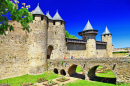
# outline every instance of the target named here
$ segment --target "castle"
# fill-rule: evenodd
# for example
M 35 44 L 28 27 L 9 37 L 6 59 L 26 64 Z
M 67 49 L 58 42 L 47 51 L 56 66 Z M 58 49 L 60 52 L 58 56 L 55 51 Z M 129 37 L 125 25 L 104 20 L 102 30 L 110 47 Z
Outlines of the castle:
M 47 59 L 63 59 L 64 57 L 68 58 L 73 55 L 75 58 L 79 58 L 80 56 L 84 56 L 85 58 L 89 58 L 112 57 L 112 48 L 113 50 L 112 43 L 112 35 L 109 31 L 107 27 L 106 28 L 103 34 L 101 35 L 102 41 L 96 41 L 94 37 L 98 34 L 98 30 L 94 30 L 91 25 L 89 21 L 88 22 L 85 27 L 84 30 L 78 33 L 84 39 L 77 39 L 65 38 L 65 21 L 62 19 L 57 11 L 53 18 L 50 16 L 49 11 L 45 16 L 38 4 L 33 13 L 33 22 L 29 24 L 30 26 L 30 31 L 28 34 L 27 32 L 22 30 L 21 27 L 20 23 L 15 21 L 10 21 L 9 23 L 13 26 L 15 30 L 10 32 L 8 31 L 5 33 L 8 35 L 1 35 L 0 38 L 0 65 L 0 79 L 8 78 L 16 76 L 18 76 L 26 74 L 30 74 L 34 75 L 37 74 L 41 74 L 47 71 Z M 7 72 L 10 71 L 9 73 Z

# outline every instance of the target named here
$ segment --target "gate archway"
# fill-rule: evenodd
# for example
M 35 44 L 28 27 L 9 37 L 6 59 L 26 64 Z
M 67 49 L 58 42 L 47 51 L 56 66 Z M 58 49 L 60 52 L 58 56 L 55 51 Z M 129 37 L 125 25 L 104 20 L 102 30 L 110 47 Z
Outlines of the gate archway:
M 49 47 L 48 45 L 47 54 L 47 59 L 50 59 L 51 55 L 52 55 L 53 47 L 51 44 Z

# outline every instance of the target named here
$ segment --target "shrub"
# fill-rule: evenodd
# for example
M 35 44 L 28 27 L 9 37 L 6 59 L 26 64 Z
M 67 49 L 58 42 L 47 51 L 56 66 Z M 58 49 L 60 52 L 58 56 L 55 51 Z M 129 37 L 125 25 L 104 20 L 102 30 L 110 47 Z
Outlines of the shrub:
M 44 76 L 43 78 L 37 79 L 37 83 L 38 81 L 39 83 L 47 80 Z

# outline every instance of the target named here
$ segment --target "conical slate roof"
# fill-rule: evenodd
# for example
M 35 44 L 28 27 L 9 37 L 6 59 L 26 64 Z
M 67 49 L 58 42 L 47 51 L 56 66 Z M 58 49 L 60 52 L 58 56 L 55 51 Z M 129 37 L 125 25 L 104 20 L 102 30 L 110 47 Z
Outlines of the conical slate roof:
M 59 14 L 58 11 L 57 11 L 53 18 L 53 20 L 63 20 Z
M 49 12 L 49 10 L 46 15 L 49 19 L 54 19 L 50 16 Z
M 88 30 L 93 30 L 93 28 L 90 23 L 89 20 L 88 21 L 83 31 Z
M 106 28 L 102 35 L 109 34 L 111 34 L 108 29 L 106 25 Z
M 37 14 L 44 15 L 44 13 L 42 11 L 39 6 L 39 2 L 37 6 L 32 14 Z

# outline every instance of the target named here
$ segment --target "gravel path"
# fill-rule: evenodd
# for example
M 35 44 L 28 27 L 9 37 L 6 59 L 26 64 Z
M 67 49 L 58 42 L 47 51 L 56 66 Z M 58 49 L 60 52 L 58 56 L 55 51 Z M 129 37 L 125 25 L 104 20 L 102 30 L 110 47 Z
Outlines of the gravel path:
M 76 80 L 78 80 L 78 78 L 70 77 L 64 77 L 71 80 L 69 80 L 64 82 L 60 82 L 55 79 L 59 79 L 58 78 L 54 79 L 52 79 L 53 82 L 58 83 L 58 84 L 52 86 L 58 86 L 59 83 L 60 84 L 66 84 L 72 82 Z M 47 83 L 47 81 L 45 82 L 40 83 L 36 83 L 33 85 L 42 86 L 46 86 L 44 85 L 43 84 L 43 83 Z M 61 78 L 61 77 L 60 76 L 60 78 Z

